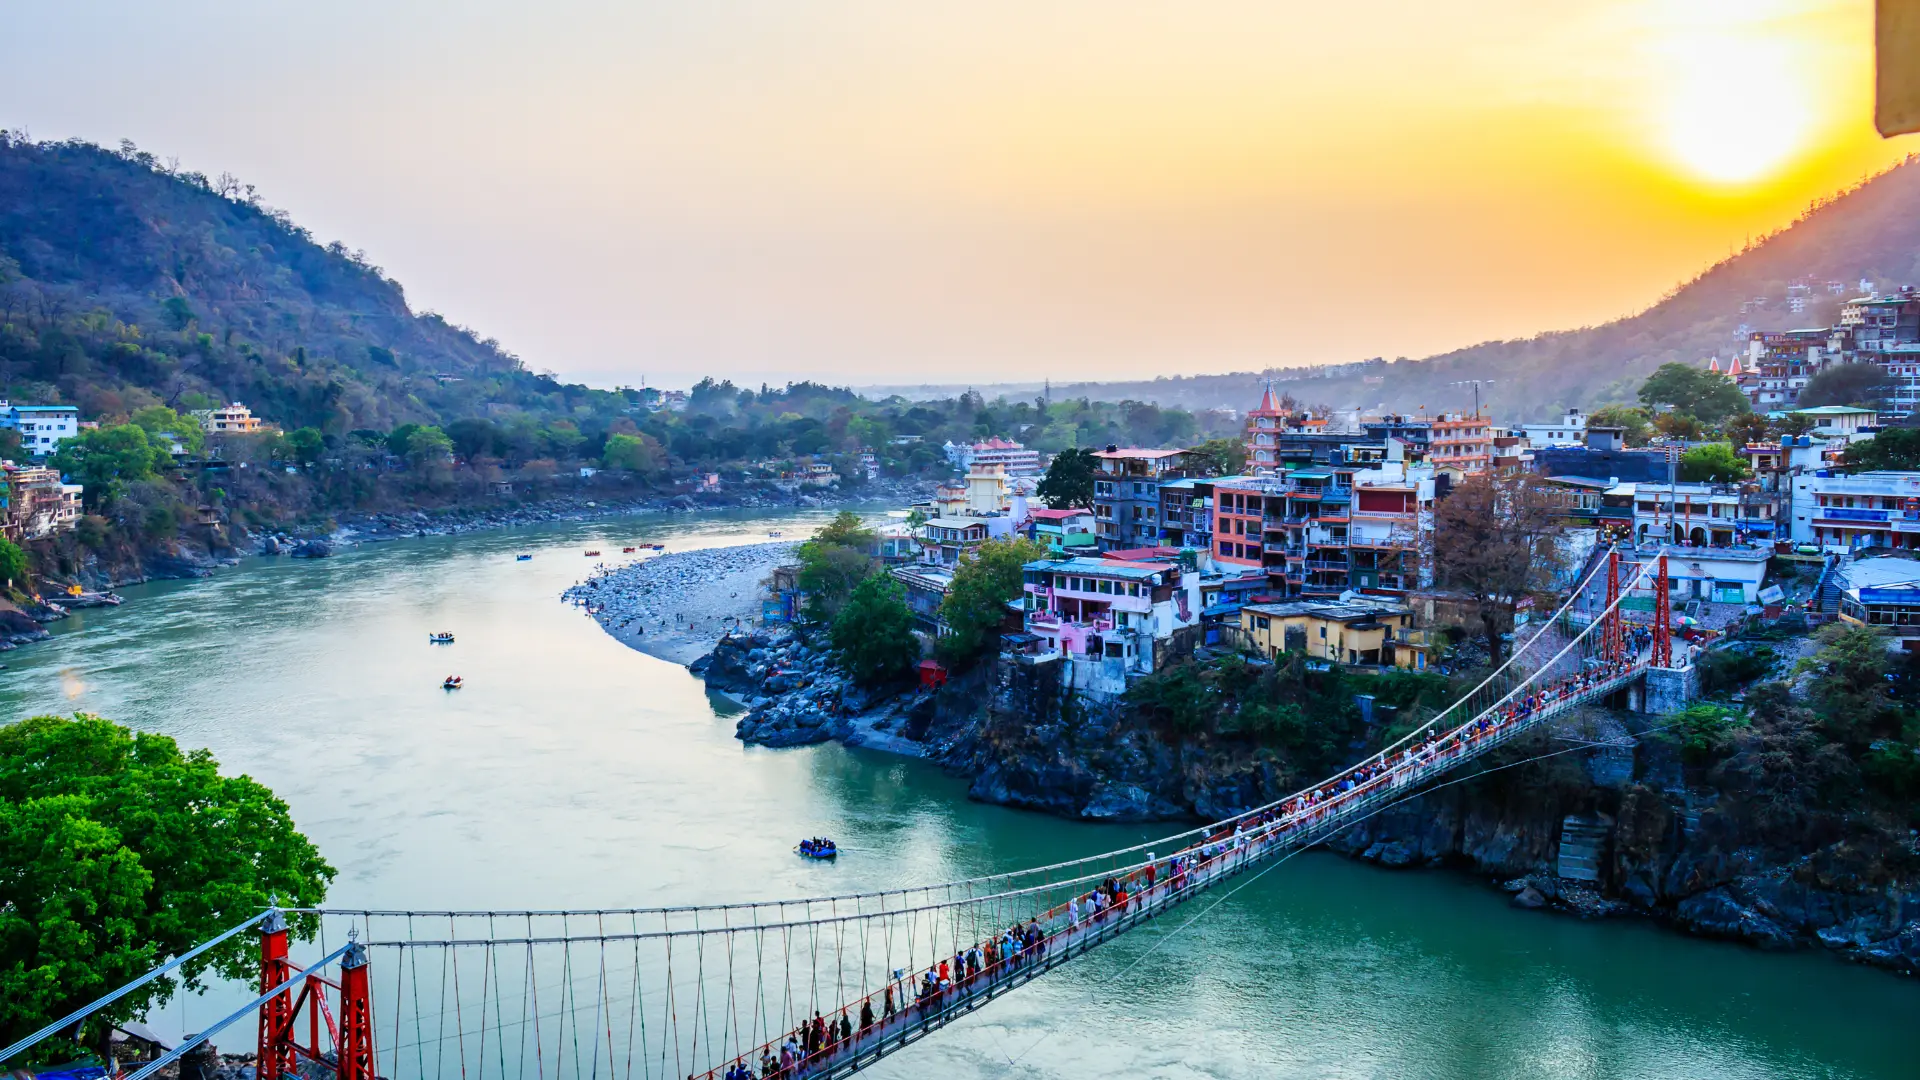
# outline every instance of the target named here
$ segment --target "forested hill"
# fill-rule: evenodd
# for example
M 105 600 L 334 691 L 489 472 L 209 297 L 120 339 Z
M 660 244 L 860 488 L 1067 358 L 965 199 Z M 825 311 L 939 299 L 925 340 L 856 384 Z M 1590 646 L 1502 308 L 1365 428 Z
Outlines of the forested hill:
M 1335 407 L 1470 408 L 1472 389 L 1454 384 L 1473 379 L 1494 380 L 1482 393 L 1500 419 L 1545 419 L 1567 406 L 1632 400 L 1637 384 L 1663 362 L 1694 362 L 1742 348 L 1739 326 L 1760 330 L 1832 325 L 1841 299 L 1827 292 L 1828 281 L 1843 281 L 1850 296 L 1864 277 L 1883 293 L 1903 284 L 1920 284 L 1920 162 L 1912 159 L 1856 187 L 1817 203 L 1790 226 L 1710 268 L 1644 312 L 1596 327 L 1546 333 L 1528 339 L 1486 342 L 1421 360 L 1400 360 L 1366 371 L 1350 370 L 1279 385 L 1301 399 Z M 1264 378 L 1297 379 L 1301 371 L 1279 371 L 1053 387 L 1054 393 L 1108 399 L 1131 398 L 1191 409 L 1224 406 L 1243 408 L 1257 399 Z M 1803 281 L 1815 286 L 1815 301 L 1805 313 L 1789 314 L 1785 302 L 1787 286 Z M 1742 304 L 1757 297 L 1768 298 L 1764 308 L 1743 312 Z M 1363 344 L 1366 329 L 1359 326 L 1350 337 Z
M 609 396 L 533 374 L 498 344 L 431 313 L 413 313 L 399 284 L 340 243 L 323 246 L 284 213 L 261 203 L 238 181 L 176 171 L 125 143 L 119 153 L 78 141 L 35 143 L 0 132 L 0 377 L 13 401 L 76 403 L 87 416 L 123 415 L 153 402 L 184 408 L 238 399 L 286 429 L 312 425 L 334 436 L 359 427 L 385 431 L 402 422 L 435 422 L 510 408 L 539 414 L 571 412 L 579 404 L 613 405 Z

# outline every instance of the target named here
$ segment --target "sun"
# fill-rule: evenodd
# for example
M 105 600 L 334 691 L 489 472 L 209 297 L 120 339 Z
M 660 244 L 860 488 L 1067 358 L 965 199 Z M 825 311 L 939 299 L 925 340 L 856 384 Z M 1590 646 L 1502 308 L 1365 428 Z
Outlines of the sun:
M 1675 163 L 1702 182 L 1728 186 L 1757 184 L 1781 172 L 1809 147 L 1815 133 L 1814 92 L 1790 41 L 1750 30 L 1699 27 L 1669 44 L 1667 77 L 1654 105 L 1662 143 Z

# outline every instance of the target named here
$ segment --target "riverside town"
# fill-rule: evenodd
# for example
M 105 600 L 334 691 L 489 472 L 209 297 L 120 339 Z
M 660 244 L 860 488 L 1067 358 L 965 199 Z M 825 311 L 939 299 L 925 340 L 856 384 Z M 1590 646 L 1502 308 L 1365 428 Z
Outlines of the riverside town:
M 1920 0 L 1625 4 L 1133 5 L 520 5 L 262 5 L 238 19 L 199 8 L 16 1 L 0 29 L 0 1080 L 1309 1080 L 1913 1080 L 1920 1001 Z

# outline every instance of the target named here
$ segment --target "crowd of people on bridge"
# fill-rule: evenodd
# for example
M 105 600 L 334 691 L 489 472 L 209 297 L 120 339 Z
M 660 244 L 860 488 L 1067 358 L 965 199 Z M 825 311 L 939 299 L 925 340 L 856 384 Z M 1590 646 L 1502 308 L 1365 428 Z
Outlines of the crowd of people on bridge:
M 881 993 L 882 1013 L 875 1017 L 872 994 L 859 1001 L 857 1033 L 846 1006 L 836 1018 L 819 1015 L 760 1053 L 758 1080 L 801 1080 L 838 1053 L 858 1048 L 879 1026 L 884 1032 L 907 1007 L 913 1015 L 902 1019 L 926 1028 L 980 987 L 1043 962 L 1055 940 L 1116 930 L 1120 918 L 1180 899 L 1222 870 L 1232 869 L 1284 841 L 1348 815 L 1368 796 L 1384 789 L 1408 786 L 1501 733 L 1532 722 L 1561 704 L 1580 701 L 1591 692 L 1607 690 L 1638 669 L 1653 636 L 1643 628 L 1628 630 L 1621 654 L 1585 660 L 1576 672 L 1508 698 L 1458 728 L 1429 732 L 1423 740 L 1375 757 L 1340 776 L 1278 804 L 1241 817 L 1203 835 L 1199 841 L 1162 861 L 1149 852 L 1144 864 L 1107 878 L 1094 887 L 930 966 L 920 975 L 908 1005 L 906 971 L 897 971 Z M 755 1080 L 756 1073 L 743 1056 L 723 1073 L 708 1073 L 704 1080 Z

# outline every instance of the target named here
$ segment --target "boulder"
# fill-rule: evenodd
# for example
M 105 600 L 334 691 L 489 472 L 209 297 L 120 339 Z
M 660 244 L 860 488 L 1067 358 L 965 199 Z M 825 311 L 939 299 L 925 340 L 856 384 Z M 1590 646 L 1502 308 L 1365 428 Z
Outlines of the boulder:
M 293 548 L 289 555 L 295 558 L 323 558 L 330 557 L 334 554 L 331 544 L 324 540 L 318 539 L 312 539 L 300 543 Z

